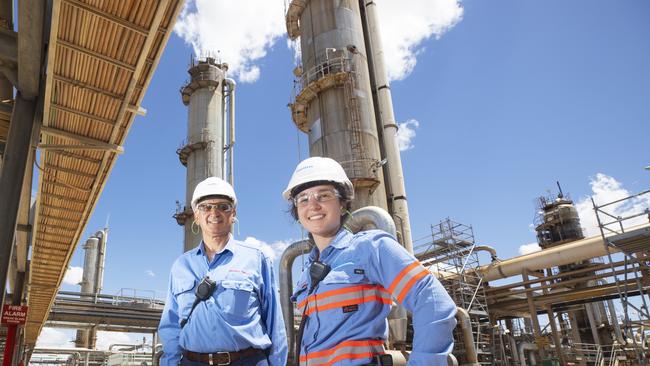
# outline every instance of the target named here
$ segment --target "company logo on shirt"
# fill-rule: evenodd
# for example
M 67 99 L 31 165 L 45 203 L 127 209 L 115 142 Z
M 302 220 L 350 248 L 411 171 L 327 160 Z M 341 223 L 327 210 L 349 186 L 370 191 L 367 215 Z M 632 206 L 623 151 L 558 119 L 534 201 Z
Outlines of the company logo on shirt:
M 356 304 L 352 305 L 344 306 L 342 308 L 343 313 L 349 313 L 358 311 L 358 305 Z

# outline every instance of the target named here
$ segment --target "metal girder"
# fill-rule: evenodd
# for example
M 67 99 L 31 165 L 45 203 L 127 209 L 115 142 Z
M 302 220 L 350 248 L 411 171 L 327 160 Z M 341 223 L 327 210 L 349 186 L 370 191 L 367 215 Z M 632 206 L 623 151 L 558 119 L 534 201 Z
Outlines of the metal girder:
M 64 156 L 84 161 L 96 164 L 100 164 L 102 160 L 93 158 L 84 155 L 76 154 L 72 152 L 59 150 L 60 151 L 53 151 L 55 154 Z
M 85 204 L 86 202 L 85 200 L 73 198 L 73 197 L 66 196 L 50 193 L 46 193 L 47 195 L 47 197 L 57 199 L 63 200 L 69 202 Z M 50 226 L 52 225 L 47 225 Z
M 18 83 L 17 88 L 21 93 L 25 99 L 34 99 L 39 93 L 39 85 L 40 81 L 43 49 L 43 34 L 45 15 L 46 1 L 40 0 L 19 0 L 18 5 Z
M 4 296 L 7 279 L 7 272 L 12 252 L 23 183 L 24 176 L 27 166 L 28 157 L 31 146 L 31 140 L 35 122 L 36 101 L 23 99 L 21 91 L 16 97 L 7 143 L 4 154 L 2 171 L 0 173 L 0 200 L 3 204 L 0 209 L 0 304 L 4 305 Z
M 50 106 L 53 109 L 59 110 L 65 112 L 77 115 L 81 117 L 87 118 L 91 120 L 100 122 L 111 125 L 115 125 L 117 123 L 113 120 L 98 116 L 88 113 L 73 109 L 68 107 L 53 103 L 51 103 Z
M 58 172 L 70 174 L 81 177 L 86 178 L 95 179 L 97 175 L 86 173 L 84 173 L 77 170 L 63 167 L 59 166 L 49 163 L 45 163 L 44 167 L 42 168 L 52 170 Z M 46 195 L 45 198 L 47 197 Z
M 127 70 L 131 72 L 135 70 L 134 66 L 122 61 L 85 48 L 63 40 L 59 39 L 57 44 L 64 47 L 92 57 L 100 60 L 110 64 Z
M 41 132 L 51 136 L 63 137 L 63 138 L 79 142 L 83 144 L 92 146 L 95 148 L 105 150 L 111 150 L 121 154 L 124 150 L 123 147 L 115 144 L 111 144 L 103 141 L 94 139 L 67 131 L 62 130 L 50 127 L 43 126 L 41 129 Z M 95 177 L 94 173 L 92 177 Z
M 73 6 L 93 14 L 99 17 L 119 25 L 137 33 L 141 35 L 146 36 L 149 30 L 136 24 L 123 19 L 112 15 L 105 11 L 100 10 L 96 8 L 85 3 L 81 2 L 77 0 L 65 0 L 63 2 Z
M 18 61 L 18 36 L 16 32 L 9 30 L 0 28 L 0 59 L 3 63 L 7 63 L 11 65 L 15 65 Z
M 50 180 L 44 180 L 42 184 L 46 184 L 60 187 L 74 189 L 83 192 L 88 193 L 90 190 L 86 188 L 74 186 L 72 185 Z

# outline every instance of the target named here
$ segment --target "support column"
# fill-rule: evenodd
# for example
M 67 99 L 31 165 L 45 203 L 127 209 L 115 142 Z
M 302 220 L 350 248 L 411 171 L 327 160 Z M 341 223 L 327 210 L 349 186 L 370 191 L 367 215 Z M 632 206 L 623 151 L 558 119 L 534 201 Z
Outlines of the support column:
M 533 330 L 535 338 L 535 342 L 538 348 L 537 350 L 540 360 L 544 360 L 544 345 L 545 343 L 542 336 L 536 309 L 534 302 L 532 291 L 530 285 L 528 284 L 529 278 L 526 269 L 522 273 L 522 278 L 525 284 L 526 294 L 530 315 L 531 320 L 533 324 Z
M 14 243 L 18 212 L 20 204 L 21 192 L 29 154 L 31 147 L 31 139 L 35 124 L 35 112 L 37 104 L 35 100 L 25 100 L 18 92 L 15 103 L 4 156 L 3 167 L 0 173 L 0 202 L 4 202 L 0 207 L 0 291 L 2 305 L 4 305 L 4 295 L 6 291 L 7 273 Z
M 13 31 L 13 0 L 0 0 L 0 28 L 8 30 Z M 0 74 L 0 102 L 13 99 L 13 85 L 1 71 Z

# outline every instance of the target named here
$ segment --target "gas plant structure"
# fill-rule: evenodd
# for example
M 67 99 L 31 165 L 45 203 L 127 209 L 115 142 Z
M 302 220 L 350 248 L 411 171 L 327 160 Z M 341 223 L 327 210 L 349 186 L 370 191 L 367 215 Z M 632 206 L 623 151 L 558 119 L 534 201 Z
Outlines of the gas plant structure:
M 310 156 L 330 156 L 342 165 L 355 186 L 354 209 L 376 205 L 387 210 L 394 221 L 397 239 L 439 278 L 458 306 L 455 347 L 448 363 L 455 365 L 645 365 L 650 357 L 647 329 L 650 325 L 648 305 L 650 230 L 650 211 L 643 207 L 636 213 L 623 217 L 615 214 L 616 207 L 635 202 L 649 190 L 618 201 L 593 206 L 600 234 L 585 238 L 577 211 L 571 199 L 560 190 L 556 196 L 540 197 L 535 227 L 540 251 L 508 259 L 500 259 L 495 248 L 476 243 L 472 226 L 446 219 L 431 227 L 431 234 L 414 242 L 411 235 L 403 172 L 395 137 L 397 131 L 379 31 L 376 2 L 370 0 L 290 0 L 285 5 L 285 20 L 289 39 L 300 42 L 301 60 L 293 72 L 296 77 L 289 107 L 292 119 L 298 129 L 308 135 Z M 396 309 L 389 318 L 390 335 L 386 350 L 409 351 L 412 338 L 404 310 Z M 285 253 L 280 263 L 281 293 L 290 291 L 292 261 L 305 250 L 305 243 L 296 242 Z M 294 309 L 285 300 L 283 307 L 288 336 L 295 334 Z M 396 365 L 404 361 L 397 356 Z
M 193 214 L 190 204 L 193 192 L 197 184 L 208 177 L 216 176 L 228 181 L 233 186 L 234 180 L 235 109 L 235 90 L 236 84 L 234 80 L 225 76 L 229 66 L 225 63 L 218 62 L 216 58 L 209 56 L 198 60 L 192 59 L 189 69 L 190 79 L 181 89 L 182 103 L 188 107 L 187 138 L 177 150 L 180 163 L 187 168 L 186 179 L 186 202 L 182 209 L 180 204 L 174 217 L 179 225 L 184 226 L 184 251 L 191 250 L 201 239 L 197 229 L 192 230 Z

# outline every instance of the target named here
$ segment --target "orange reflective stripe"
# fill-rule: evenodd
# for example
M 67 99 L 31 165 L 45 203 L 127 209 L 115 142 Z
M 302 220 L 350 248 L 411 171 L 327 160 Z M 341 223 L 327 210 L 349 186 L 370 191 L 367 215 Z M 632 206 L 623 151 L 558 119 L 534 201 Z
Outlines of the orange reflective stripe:
M 354 359 L 369 358 L 384 353 L 383 344 L 383 340 L 372 340 L 356 341 L 354 340 L 342 342 L 332 348 L 325 350 L 308 353 L 307 355 L 300 355 L 300 361 L 301 365 L 308 364 L 311 366 L 328 366 L 345 359 Z
M 389 287 L 389 291 L 396 300 L 401 303 L 414 285 L 418 280 L 430 274 L 428 270 L 423 267 L 419 261 L 415 261 L 406 267 L 398 274 Z
M 377 290 L 381 292 L 385 292 L 388 294 L 386 289 L 380 286 L 367 284 L 368 285 L 363 285 L 351 286 L 338 289 L 334 290 L 326 291 L 322 293 L 311 295 L 307 297 L 297 304 L 298 308 L 303 308 L 305 304 L 308 300 L 311 303 L 315 301 L 317 295 L 318 297 L 318 301 L 322 301 L 328 298 L 340 295 L 367 290 Z
M 364 296 L 362 297 L 353 299 L 345 300 L 322 305 L 317 305 L 313 307 L 310 306 L 305 313 L 306 315 L 310 315 L 314 312 L 319 311 L 323 311 L 341 307 L 345 306 L 354 305 L 374 301 L 379 302 L 390 305 L 393 301 L 389 298 L 385 298 L 380 296 Z
M 426 276 L 426 275 L 430 273 L 425 269 L 423 269 L 423 270 L 412 277 L 406 284 L 400 293 L 397 297 L 397 301 L 401 303 L 402 303 L 405 297 L 408 293 L 414 284 L 420 279 Z
M 394 295 L 394 293 L 395 289 L 405 275 L 414 268 L 416 267 L 420 264 L 417 260 L 402 270 L 393 281 L 388 289 L 389 292 Z

